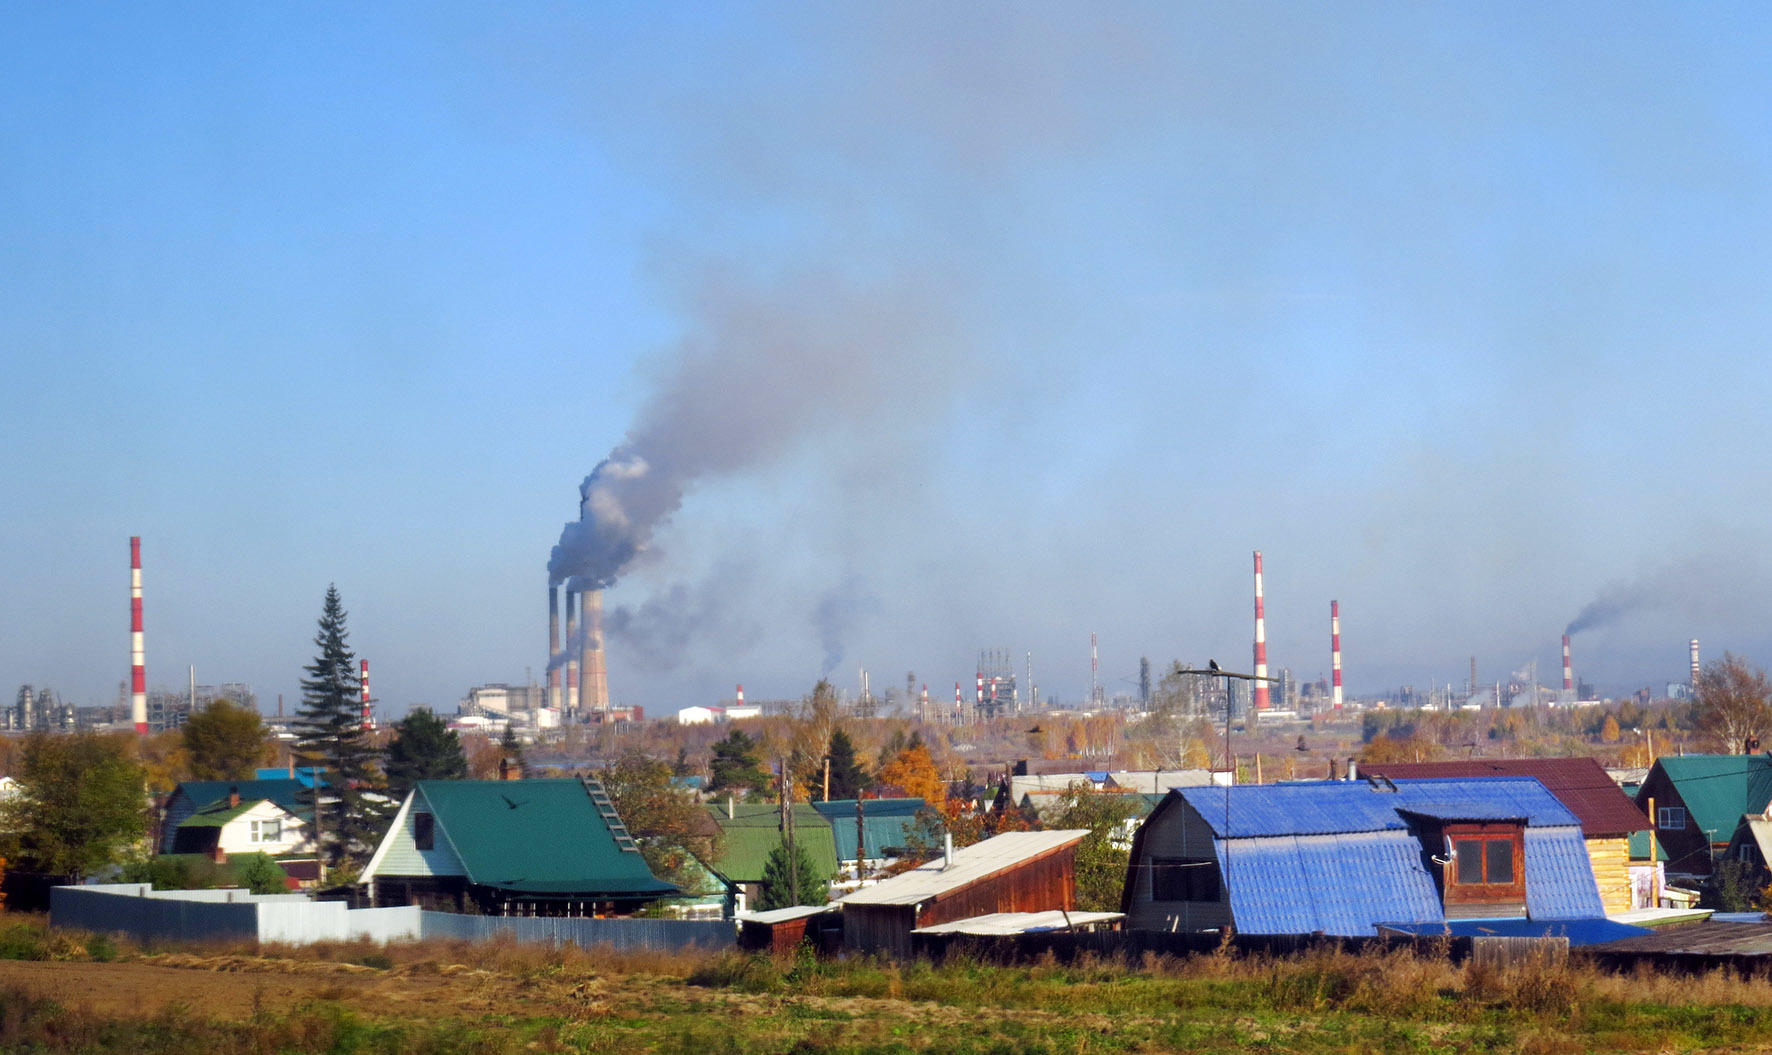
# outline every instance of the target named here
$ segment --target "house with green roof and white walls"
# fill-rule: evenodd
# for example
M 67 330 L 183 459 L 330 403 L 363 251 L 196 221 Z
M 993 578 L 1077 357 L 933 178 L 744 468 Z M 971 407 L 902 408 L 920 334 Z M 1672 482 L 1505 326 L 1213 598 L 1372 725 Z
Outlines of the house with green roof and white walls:
M 410 791 L 359 880 L 375 906 L 417 905 L 427 909 L 507 916 L 626 916 L 680 893 L 677 886 L 654 877 L 599 782 L 582 777 L 523 780 L 421 781 Z

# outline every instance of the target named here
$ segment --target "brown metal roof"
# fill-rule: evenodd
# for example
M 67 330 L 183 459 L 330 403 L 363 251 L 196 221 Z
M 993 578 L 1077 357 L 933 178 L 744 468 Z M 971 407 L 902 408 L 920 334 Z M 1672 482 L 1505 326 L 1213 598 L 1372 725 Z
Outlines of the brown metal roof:
M 1772 923 L 1710 920 L 1705 922 L 1659 928 L 1652 934 L 1612 942 L 1592 947 L 1590 951 L 1601 953 L 1638 953 L 1676 956 L 1723 957 L 1772 956 Z
M 1548 791 L 1578 818 L 1585 835 L 1621 835 L 1650 828 L 1647 818 L 1606 772 L 1596 759 L 1585 757 L 1560 758 L 1492 759 L 1413 763 L 1360 763 L 1359 774 L 1395 778 L 1477 778 L 1495 776 L 1536 777 Z

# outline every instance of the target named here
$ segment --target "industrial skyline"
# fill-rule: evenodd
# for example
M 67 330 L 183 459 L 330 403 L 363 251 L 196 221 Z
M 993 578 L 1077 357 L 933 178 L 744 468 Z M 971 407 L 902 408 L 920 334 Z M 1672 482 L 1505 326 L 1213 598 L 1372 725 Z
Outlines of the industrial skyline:
M 972 690 L 980 647 L 1032 655 L 1044 694 L 1075 701 L 1172 660 L 1251 662 L 1249 553 L 1261 550 L 1266 662 L 1307 683 L 1333 676 L 1322 607 L 1339 607 L 1348 694 L 1460 681 L 1473 654 L 1487 682 L 1532 665 L 1552 673 L 1569 634 L 1574 679 L 1610 692 L 1682 680 L 1688 640 L 1772 665 L 1768 399 L 1761 335 L 1772 328 L 1772 146 L 1758 130 L 1772 97 L 1772 12 L 1732 11 L 1726 35 L 1702 11 L 1569 5 L 1538 10 L 984 4 L 947 7 L 373 8 L 316 20 L 275 7 L 164 11 L 22 6 L 9 13 L 0 82 L 6 98 L 0 288 L 10 406 L 0 465 L 14 513 L 0 520 L 0 682 L 53 687 L 68 704 L 111 704 L 132 676 L 122 605 L 122 540 L 143 538 L 147 692 L 198 675 L 294 702 L 327 584 L 340 588 L 356 653 L 374 662 L 379 715 L 452 702 L 473 684 L 540 682 L 572 634 L 536 606 L 545 563 L 562 592 L 600 588 L 609 701 L 659 708 L 718 699 L 740 680 L 759 698 L 793 697 L 858 669 L 921 672 L 943 711 L 949 680 Z

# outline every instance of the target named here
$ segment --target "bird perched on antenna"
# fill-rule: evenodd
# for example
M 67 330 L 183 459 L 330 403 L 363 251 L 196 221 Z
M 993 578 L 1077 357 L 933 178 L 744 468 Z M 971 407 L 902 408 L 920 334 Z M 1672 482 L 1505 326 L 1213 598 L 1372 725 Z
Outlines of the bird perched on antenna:
M 1211 672 L 1218 673 L 1221 669 L 1214 658 L 1209 661 L 1208 667 Z

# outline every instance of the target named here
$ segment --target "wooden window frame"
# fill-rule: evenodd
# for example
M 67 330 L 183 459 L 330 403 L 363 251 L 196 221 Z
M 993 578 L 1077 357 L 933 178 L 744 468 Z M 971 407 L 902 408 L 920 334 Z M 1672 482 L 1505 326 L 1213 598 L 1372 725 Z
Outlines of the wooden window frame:
M 1460 862 L 1455 851 L 1444 870 L 1444 896 L 1447 904 L 1477 904 L 1522 902 L 1525 897 L 1524 827 L 1517 823 L 1485 822 L 1446 824 L 1443 831 L 1448 846 L 1457 849 L 1460 843 L 1479 845 L 1487 869 L 1490 843 L 1510 843 L 1512 856 L 1512 876 L 1505 882 L 1493 882 L 1486 873 L 1482 882 L 1460 882 Z

